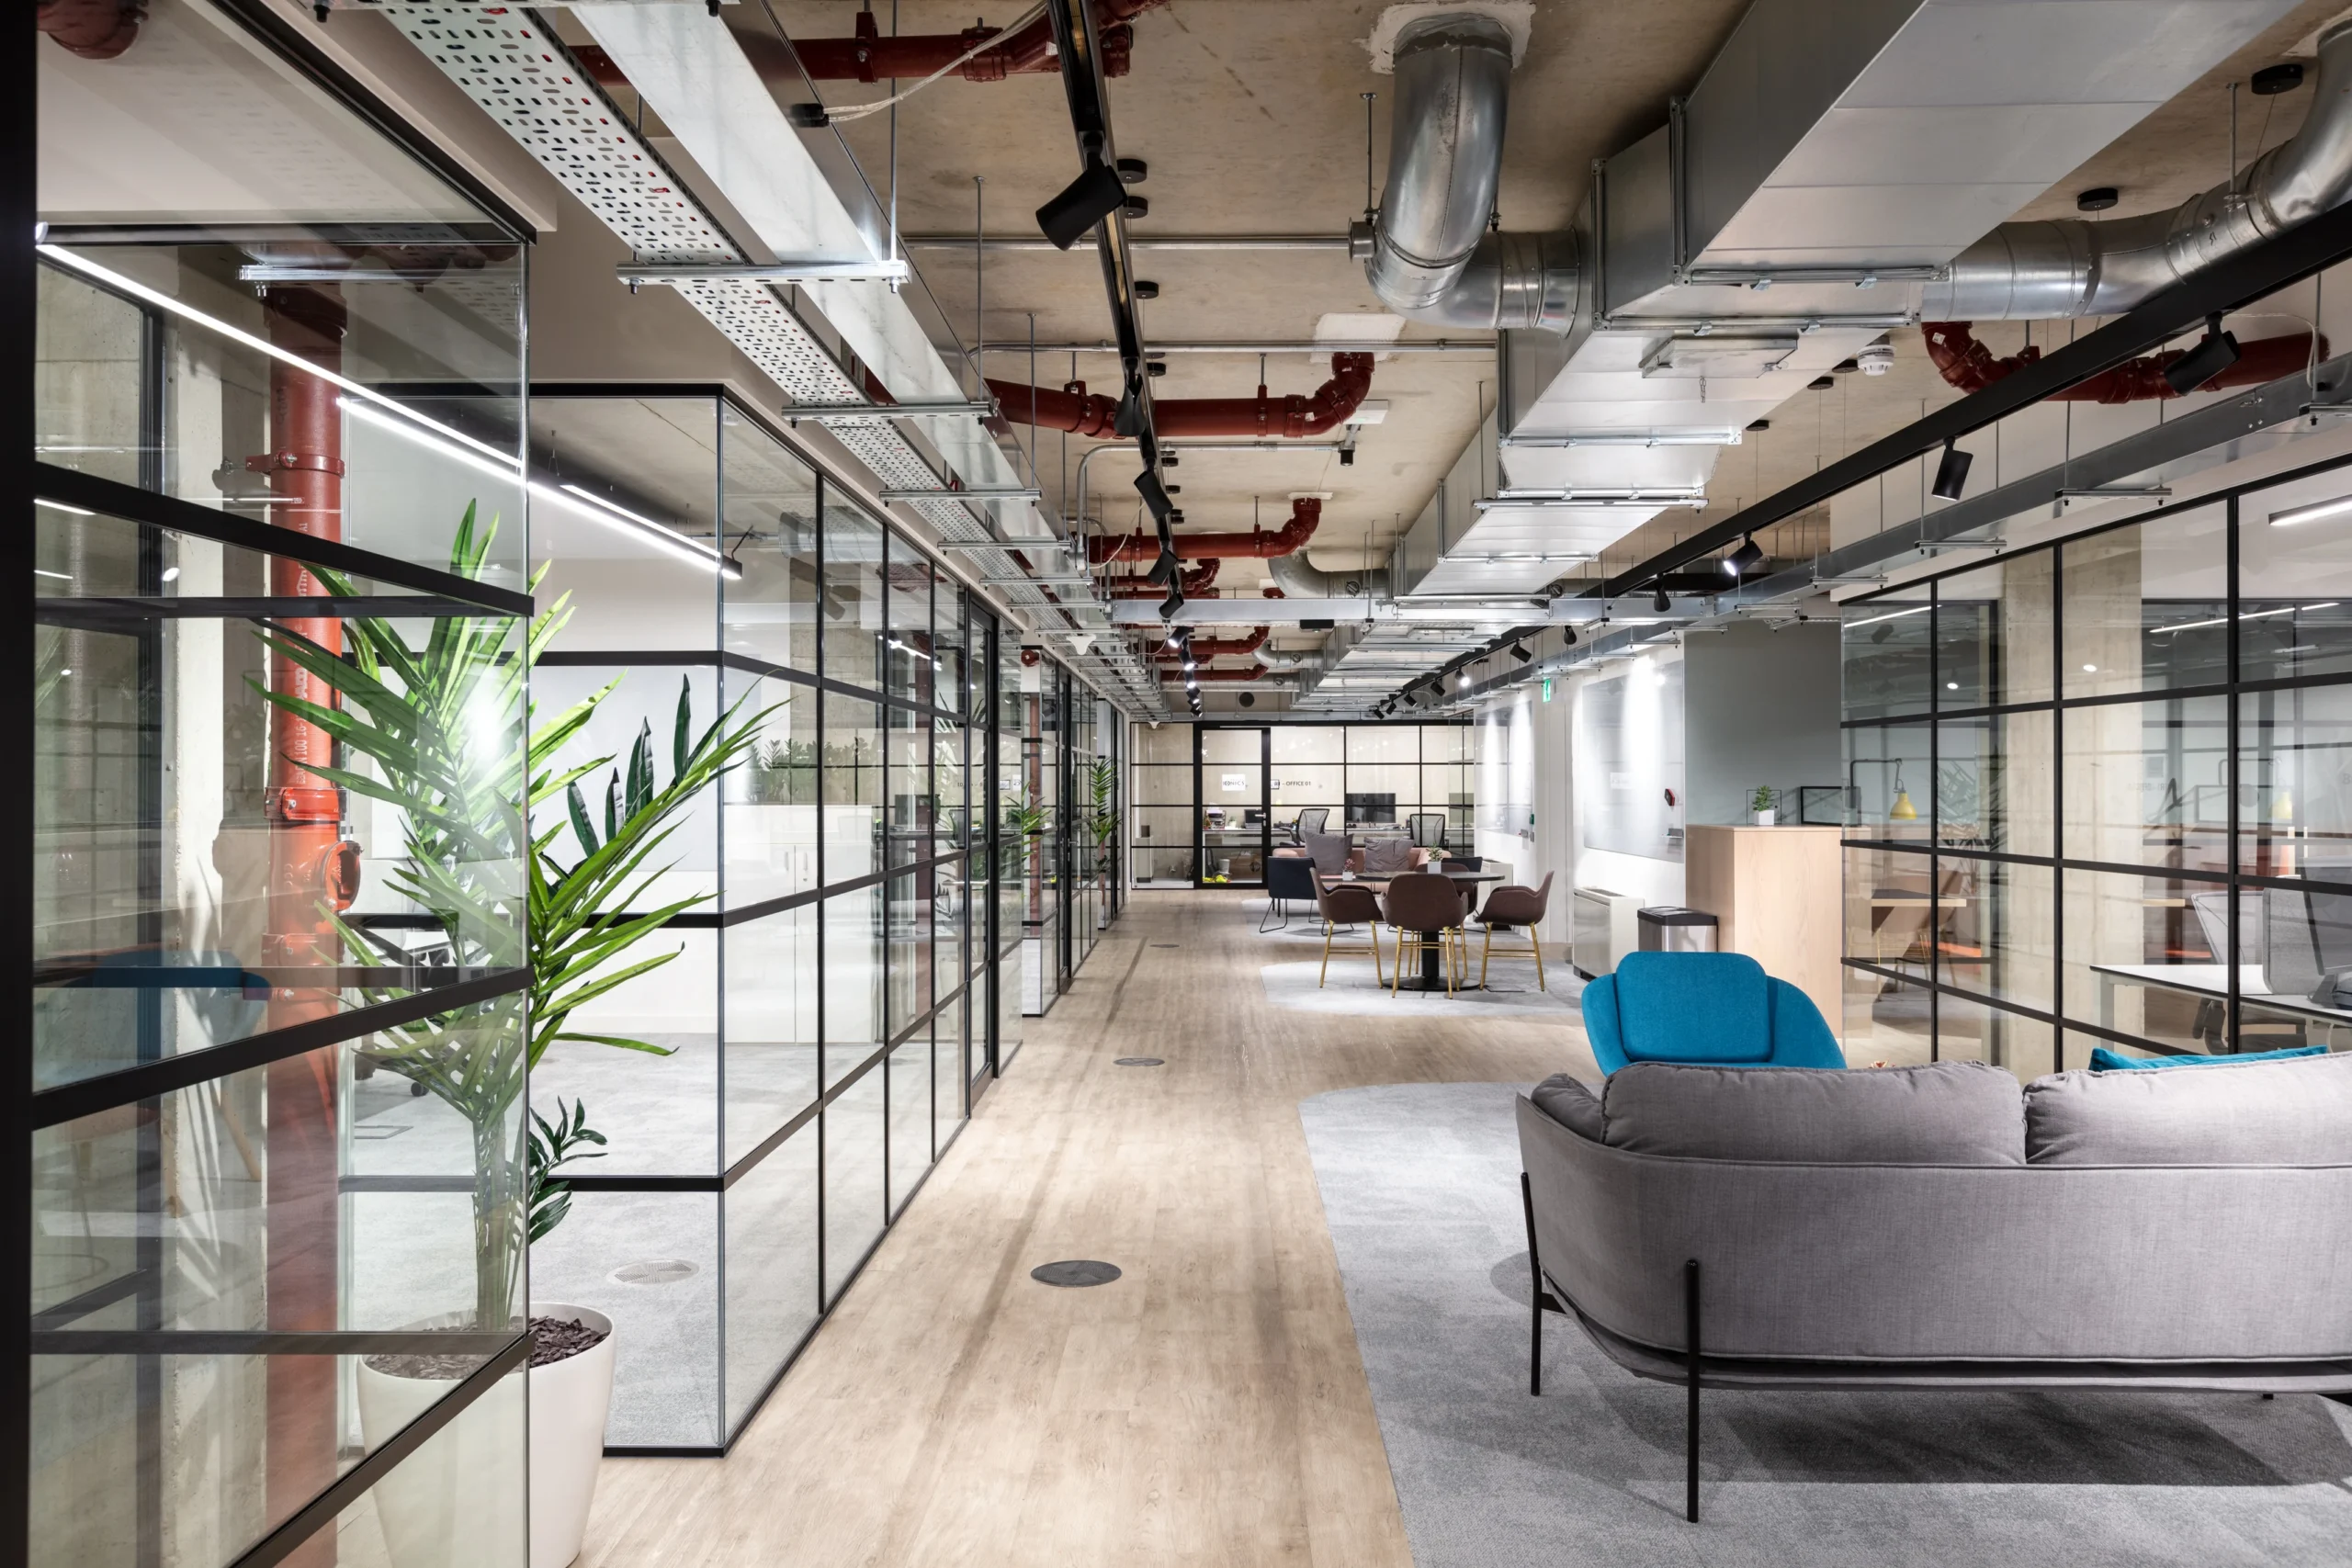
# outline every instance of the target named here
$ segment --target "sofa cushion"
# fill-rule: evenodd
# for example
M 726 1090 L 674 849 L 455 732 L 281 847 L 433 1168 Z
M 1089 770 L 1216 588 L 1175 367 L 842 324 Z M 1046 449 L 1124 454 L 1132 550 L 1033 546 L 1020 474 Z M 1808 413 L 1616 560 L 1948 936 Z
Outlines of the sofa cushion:
M 1552 1119 L 1589 1141 L 1599 1144 L 1605 1141 L 1601 1101 L 1590 1088 L 1568 1073 L 1553 1075 L 1535 1086 L 1529 1095 L 1533 1104 Z
M 1754 959 L 1739 953 L 1638 953 L 1627 954 L 1615 967 L 1617 1024 L 1625 1055 L 1632 1061 L 1730 1063 L 1768 1060 L 1771 1054 L 1770 1002 L 1767 976 Z
M 1401 874 L 1419 865 L 1418 852 L 1405 838 L 1375 837 L 1367 840 L 1363 847 L 1363 871 L 1367 876 L 1386 877 Z
M 2285 1060 L 2216 1062 L 2191 1071 L 2065 1072 L 2039 1078 L 2025 1089 L 2028 1153 L 2033 1163 L 2111 1166 L 2314 1166 L 2352 1164 L 2352 1055 L 2337 1054 Z
M 2103 1046 L 2092 1049 L 2089 1066 L 2092 1072 L 2156 1069 L 2193 1066 L 2288 1059 L 2324 1055 L 2328 1051 L 2324 1044 L 2284 1048 L 2265 1052 L 2217 1055 L 2193 1053 L 2142 1058 L 2127 1056 Z
M 1978 1062 L 1950 1062 L 1920 1066 L 1858 1071 L 1768 1066 L 1732 1067 L 1637 1062 L 1609 1077 L 1602 1099 L 1604 1143 L 1631 1152 L 1687 1157 L 1778 1163 L 1979 1166 L 2025 1164 L 2025 1124 L 2019 1088 L 2010 1073 Z
M 1346 834 L 1327 834 L 1309 831 L 1301 835 L 1302 844 L 1314 862 L 1318 872 L 1328 877 L 1339 877 L 1349 868 L 1350 840 Z

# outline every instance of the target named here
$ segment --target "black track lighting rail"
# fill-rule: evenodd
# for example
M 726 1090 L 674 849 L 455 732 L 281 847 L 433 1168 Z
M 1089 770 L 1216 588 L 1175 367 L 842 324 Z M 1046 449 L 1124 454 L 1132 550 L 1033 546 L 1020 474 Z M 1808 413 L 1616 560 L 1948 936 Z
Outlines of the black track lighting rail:
M 1714 555 L 1742 538 L 1830 501 L 1838 494 L 2142 355 L 2152 353 L 2192 328 L 2248 306 L 2352 254 L 2352 202 L 2240 252 L 1984 389 L 1951 403 L 1587 590 L 1587 596 L 1615 597 L 1647 586 L 1661 576 Z
M 1174 505 L 1159 477 L 1161 452 L 1155 428 L 1148 367 L 1137 308 L 1142 293 L 1132 265 L 1127 231 L 1125 170 L 1116 152 L 1092 8 L 1071 0 L 1048 0 L 1046 6 L 1056 46 L 1080 163 L 1078 177 L 1036 211 L 1041 231 L 1058 248 L 1069 250 L 1090 230 L 1095 235 L 1122 374 L 1122 393 L 1114 432 L 1136 442 L 1141 468 L 1134 485 L 1154 519 L 1160 548 L 1149 580 L 1170 590 L 1160 607 L 1163 620 L 1170 620 L 1185 602 L 1177 576 L 1170 519 Z

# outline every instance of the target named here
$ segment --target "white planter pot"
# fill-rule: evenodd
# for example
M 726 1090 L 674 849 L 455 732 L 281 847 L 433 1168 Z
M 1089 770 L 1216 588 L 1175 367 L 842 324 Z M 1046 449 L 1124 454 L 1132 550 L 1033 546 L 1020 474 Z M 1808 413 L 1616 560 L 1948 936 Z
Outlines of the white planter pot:
M 490 1544 L 518 1539 L 524 1528 L 525 1477 L 513 1439 L 522 1427 L 523 1382 L 508 1377 L 460 1417 L 454 1442 L 439 1439 L 405 1461 L 375 1488 L 376 1507 L 392 1568 L 443 1568 L 456 1561 L 502 1562 L 503 1551 Z M 601 1327 L 606 1337 L 586 1352 L 528 1371 L 528 1568 L 565 1568 L 580 1552 L 600 1461 L 615 1365 L 611 1320 L 589 1309 L 542 1303 L 535 1314 Z M 370 1450 L 389 1440 L 448 1392 L 447 1381 L 397 1377 L 363 1363 L 358 1370 L 358 1402 L 364 1439 Z M 418 1326 L 452 1327 L 457 1320 L 440 1319 Z
M 530 1497 L 532 1528 L 529 1568 L 566 1568 L 580 1553 L 602 1455 L 614 1377 L 615 1348 L 611 1319 L 594 1310 L 559 1303 L 537 1303 L 535 1315 L 583 1324 L 603 1330 L 605 1337 L 585 1352 L 531 1371 Z
M 1767 827 L 1776 825 L 1776 811 L 1771 809 L 1750 812 L 1752 825 Z

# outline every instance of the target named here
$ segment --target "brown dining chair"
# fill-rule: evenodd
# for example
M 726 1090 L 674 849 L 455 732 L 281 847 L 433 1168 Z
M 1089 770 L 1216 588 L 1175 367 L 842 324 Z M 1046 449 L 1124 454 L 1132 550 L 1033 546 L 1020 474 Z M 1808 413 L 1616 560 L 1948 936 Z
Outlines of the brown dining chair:
M 1382 912 L 1377 900 L 1369 888 L 1358 884 L 1329 882 L 1319 872 L 1314 874 L 1318 911 L 1325 924 L 1325 946 L 1321 970 L 1318 975 L 1318 989 L 1327 981 L 1329 958 L 1336 950 L 1343 954 L 1366 951 L 1350 946 L 1334 947 L 1334 931 L 1337 926 L 1361 924 L 1369 927 L 1369 952 L 1374 959 L 1376 983 L 1386 983 L 1382 969 L 1378 930 Z
M 1462 939 L 1465 910 L 1454 879 L 1435 872 L 1411 872 L 1393 877 L 1388 884 L 1383 912 L 1387 924 L 1396 931 L 1397 942 L 1392 982 L 1392 996 L 1399 990 L 1408 951 L 1420 953 L 1434 945 L 1440 949 L 1446 965 L 1448 995 L 1452 996 L 1458 982 L 1456 959 L 1467 957 Z
M 1479 985 L 1485 987 L 1494 933 L 1498 931 L 1522 931 L 1529 937 L 1538 975 L 1539 990 L 1547 990 L 1541 958 L 1541 944 L 1535 930 L 1545 916 L 1554 874 L 1548 872 L 1540 886 L 1532 889 L 1516 885 L 1498 886 L 1488 896 L 1484 910 L 1477 917 L 1485 931 Z

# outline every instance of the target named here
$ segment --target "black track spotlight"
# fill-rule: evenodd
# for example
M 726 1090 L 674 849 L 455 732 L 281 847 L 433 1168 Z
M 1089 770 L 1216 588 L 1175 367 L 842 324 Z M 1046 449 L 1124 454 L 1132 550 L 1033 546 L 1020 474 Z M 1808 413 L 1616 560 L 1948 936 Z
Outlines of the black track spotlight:
M 1668 592 L 1661 584 L 1657 586 L 1653 603 L 1654 610 L 1661 615 L 1671 612 L 1671 601 Z
M 1256 700 L 1254 694 L 1244 692 L 1238 694 L 1238 703 L 1241 707 L 1246 708 L 1253 707 Z
M 1953 441 L 1947 440 L 1931 489 L 1931 494 L 1940 499 L 1956 501 L 1962 497 L 1973 455 L 1958 448 Z
M 1576 645 L 1578 639 L 1577 631 L 1573 625 L 1568 625 L 1562 627 L 1564 648 L 1571 648 Z
M 1531 661 L 1533 656 L 1522 642 L 1515 641 L 1510 646 L 1510 652 L 1516 661 L 1522 663 Z
M 1068 251 L 1114 210 L 1129 203 L 1129 193 L 1113 168 L 1091 160 L 1084 171 L 1069 186 L 1036 209 L 1035 218 L 1043 234 L 1059 250 Z
M 1745 537 L 1742 544 L 1724 559 L 1723 566 L 1725 572 L 1736 579 L 1757 569 L 1765 560 L 1765 553 L 1750 535 Z
M 2222 330 L 2221 314 L 2215 313 L 2208 316 L 2206 333 L 2198 344 L 2165 367 L 2163 377 L 2176 394 L 2184 396 L 2210 381 L 2234 364 L 2240 357 L 2239 346 L 2233 335 Z
M 1173 504 L 1157 473 L 1147 468 L 1135 479 L 1134 484 L 1148 509 L 1156 521 L 1165 521 L 1174 510 Z
M 1160 550 L 1152 567 L 1146 574 L 1147 581 L 1155 586 L 1170 586 L 1174 579 L 1178 566 L 1178 558 L 1171 548 L 1163 540 Z
M 1172 621 L 1173 617 L 1185 603 L 1181 588 L 1172 587 L 1159 605 L 1159 612 L 1163 622 Z

